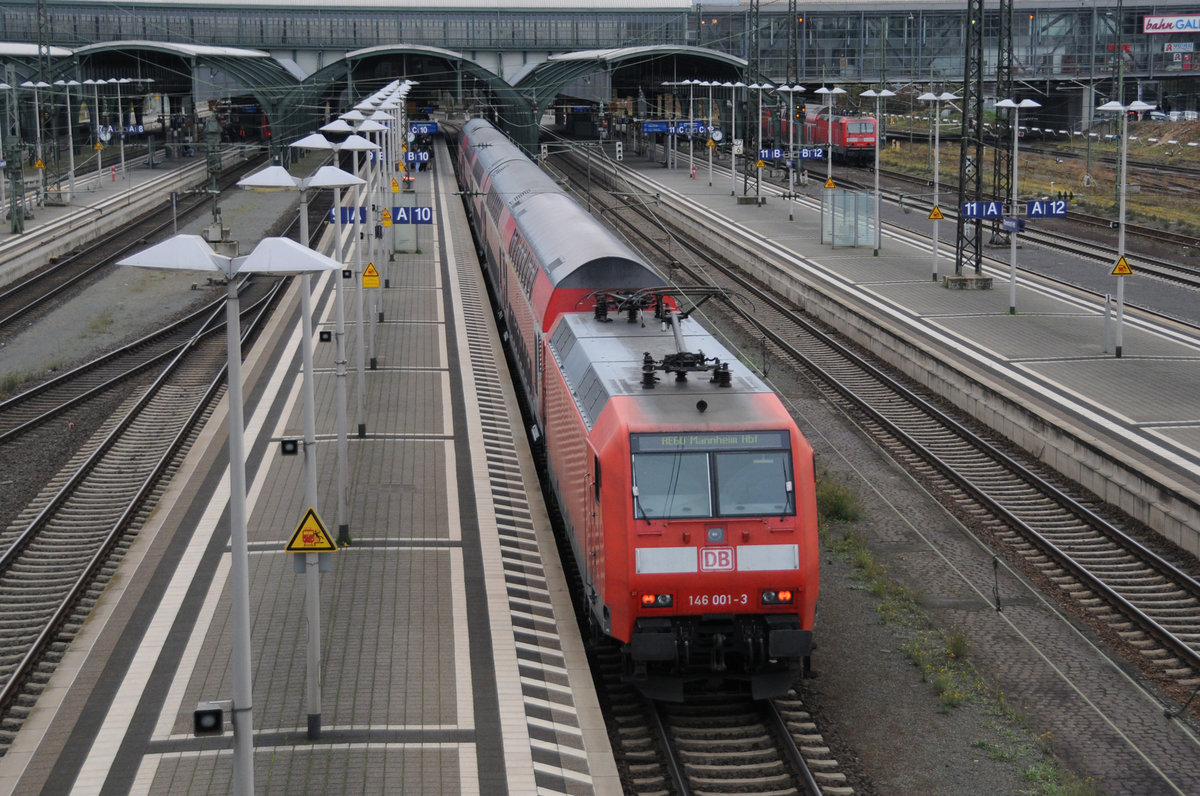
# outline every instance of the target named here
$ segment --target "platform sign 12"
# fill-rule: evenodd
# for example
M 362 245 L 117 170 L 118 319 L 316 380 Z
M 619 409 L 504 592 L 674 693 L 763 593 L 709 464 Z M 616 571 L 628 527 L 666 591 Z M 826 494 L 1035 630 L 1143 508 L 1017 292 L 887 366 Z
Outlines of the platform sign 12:
M 1027 202 L 1027 216 L 1031 218 L 1044 218 L 1049 217 L 1056 218 L 1065 217 L 1068 212 L 1068 202 L 1063 199 L 1057 199 L 1053 200 L 1036 200 Z

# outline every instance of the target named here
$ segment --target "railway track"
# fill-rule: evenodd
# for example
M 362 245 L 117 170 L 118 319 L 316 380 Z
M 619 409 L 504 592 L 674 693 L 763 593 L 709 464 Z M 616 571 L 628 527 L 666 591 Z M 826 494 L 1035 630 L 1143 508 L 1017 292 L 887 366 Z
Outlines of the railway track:
M 674 266 L 674 273 L 753 297 L 754 313 L 731 316 L 740 333 L 756 340 L 765 336 L 776 354 L 797 364 L 823 394 L 934 492 L 959 516 L 1085 621 L 1174 698 L 1182 699 L 1200 684 L 1200 586 L 1194 573 L 1183 571 L 1139 541 L 1137 531 L 1122 527 L 1123 520 L 1093 496 L 1022 454 L 1009 453 L 1005 441 L 972 430 L 971 419 L 941 407 L 937 398 L 907 386 L 766 292 L 739 271 L 688 242 L 686 232 L 676 229 L 668 256 L 661 217 L 649 223 L 632 208 L 612 206 L 600 215 L 614 220 L 645 249 L 656 249 L 658 261 L 691 260 Z M 596 207 L 607 200 L 598 192 L 590 198 Z
M 67 256 L 56 259 L 26 277 L 0 290 L 0 341 L 20 331 L 20 322 L 52 301 L 82 287 L 127 253 L 165 236 L 175 221 L 171 206 L 167 203 L 152 213 L 99 238 Z M 207 193 L 184 192 L 182 201 L 178 202 L 175 214 L 178 218 L 188 218 L 209 206 L 212 200 Z M 217 187 L 222 191 L 231 189 L 239 179 L 262 163 L 263 158 L 241 162 L 223 171 Z
M 144 392 L 132 394 L 75 455 L 70 463 L 0 536 L 0 716 L 0 751 L 7 748 L 75 633 L 86 619 L 120 559 L 120 555 L 156 503 L 179 462 L 223 391 L 226 355 L 224 328 L 214 324 L 209 332 L 182 349 Z M 243 338 L 253 334 L 264 323 L 284 281 L 257 280 L 243 285 Z
M 622 680 L 620 656 L 615 646 L 607 642 L 591 651 L 593 668 L 625 792 L 637 796 L 668 793 L 684 796 L 695 794 L 771 794 L 781 796 L 849 796 L 854 793 L 796 692 L 774 700 L 754 701 L 744 697 L 711 696 L 677 704 L 651 702 Z
M 4 753 L 78 629 L 86 619 L 124 552 L 155 504 L 204 421 L 223 393 L 227 352 L 223 294 L 152 333 L 0 403 L 0 458 L 30 462 L 28 469 L 37 469 L 36 448 L 62 448 L 73 435 L 62 432 L 75 418 L 84 426 L 98 414 L 107 416 L 99 428 L 60 455 L 67 462 L 51 477 L 48 472 L 27 477 L 47 479 L 37 496 L 0 534 L 0 756 Z M 244 341 L 263 327 L 287 280 L 253 279 L 241 286 L 242 332 Z M 310 205 L 310 228 L 319 231 L 326 206 Z M 291 217 L 281 230 L 284 235 L 297 224 Z M 42 301 L 36 291 L 24 295 L 32 302 Z M 108 249 L 110 261 L 121 255 Z

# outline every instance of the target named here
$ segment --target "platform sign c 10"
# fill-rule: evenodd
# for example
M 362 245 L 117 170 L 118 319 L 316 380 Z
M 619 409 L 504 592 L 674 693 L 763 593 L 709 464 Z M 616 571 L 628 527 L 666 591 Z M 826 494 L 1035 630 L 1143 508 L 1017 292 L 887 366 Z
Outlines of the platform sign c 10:
M 1057 199 L 1053 200 L 1036 200 L 1027 202 L 1027 216 L 1031 218 L 1038 218 L 1051 217 L 1058 218 L 1065 217 L 1068 212 L 1068 202 L 1063 199 Z
M 410 123 L 410 132 L 417 135 L 423 135 L 436 134 L 438 131 L 438 123 L 433 121 L 415 122 Z

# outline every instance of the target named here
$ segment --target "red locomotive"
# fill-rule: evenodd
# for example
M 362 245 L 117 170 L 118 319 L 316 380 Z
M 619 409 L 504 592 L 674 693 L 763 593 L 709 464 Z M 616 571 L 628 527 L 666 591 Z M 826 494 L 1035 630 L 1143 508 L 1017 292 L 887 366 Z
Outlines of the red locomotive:
M 828 108 L 811 108 L 807 111 L 804 123 L 805 145 L 812 147 L 832 146 L 833 158 L 842 162 L 860 164 L 872 159 L 876 140 L 876 120 L 869 116 L 833 114 L 831 126 Z
M 463 126 L 458 147 L 460 171 L 488 274 L 535 426 L 531 435 L 544 445 L 549 482 L 556 496 L 584 588 L 586 612 L 594 629 L 621 642 L 627 675 L 645 694 L 678 701 L 692 691 L 735 688 L 763 697 L 784 693 L 804 668 L 810 655 L 818 586 L 818 547 L 812 450 L 775 394 L 693 319 L 684 305 L 698 297 L 673 290 L 634 252 L 590 216 L 505 137 L 484 121 L 474 119 Z

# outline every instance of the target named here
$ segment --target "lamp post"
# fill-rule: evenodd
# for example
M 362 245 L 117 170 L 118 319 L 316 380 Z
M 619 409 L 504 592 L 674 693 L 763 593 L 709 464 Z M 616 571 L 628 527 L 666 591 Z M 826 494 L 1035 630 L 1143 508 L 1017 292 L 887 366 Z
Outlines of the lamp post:
M 712 188 L 713 180 L 713 151 L 715 148 L 715 143 L 713 140 L 713 100 L 712 89 L 714 85 L 720 85 L 714 81 L 703 81 L 701 85 L 706 86 L 708 90 L 706 145 L 708 152 L 708 186 Z
M 38 168 L 39 174 L 39 205 L 45 201 L 46 186 L 41 124 L 40 101 L 39 88 L 49 88 L 49 84 L 43 81 L 25 81 L 20 85 L 25 88 L 32 88 L 34 93 L 35 146 L 36 162 L 42 165 Z
M 700 82 L 692 79 L 685 79 L 682 84 L 689 86 L 689 103 L 688 130 L 687 134 L 688 142 L 688 156 L 689 173 L 694 177 L 695 162 L 694 161 L 694 86 Z
M 879 149 L 881 109 L 880 103 L 882 98 L 895 96 L 895 93 L 885 88 L 877 92 L 872 89 L 862 92 L 861 96 L 875 99 L 875 135 L 874 158 L 874 204 L 875 226 L 875 243 L 873 255 L 878 257 L 881 246 L 881 230 L 879 174 Z
M 940 103 L 960 99 L 955 95 L 949 92 L 943 92 L 939 95 L 927 92 L 918 97 L 919 100 L 933 103 L 933 109 L 935 117 L 934 128 L 933 169 L 934 173 L 932 202 L 938 213 L 931 213 L 933 228 L 931 241 L 932 245 L 932 279 L 935 283 L 939 278 L 939 267 L 938 263 L 940 243 L 938 227 L 940 211 L 939 206 L 940 150 Z
M 363 264 L 362 259 L 363 237 L 366 231 L 359 208 L 367 195 L 368 177 L 356 193 L 355 206 L 353 211 L 354 221 L 359 231 L 355 238 L 355 256 L 354 265 L 357 311 L 357 338 L 356 367 L 358 378 L 358 388 L 356 392 L 356 419 L 358 438 L 366 438 L 365 400 L 366 386 L 366 356 L 364 300 L 362 282 Z M 353 163 L 353 172 L 357 177 L 361 177 L 358 153 L 380 149 L 379 147 L 361 135 L 351 134 L 339 145 L 339 149 L 350 151 Z
M 762 94 L 764 90 L 774 88 L 774 86 L 768 83 L 755 83 L 748 87 L 757 90 L 758 98 L 758 106 L 756 124 L 756 139 L 755 137 L 757 156 L 756 161 L 762 157 Z M 761 203 L 761 169 L 756 167 L 756 196 Z
M 736 152 L 735 148 L 737 143 L 737 88 L 746 85 L 740 81 L 734 82 L 726 81 L 723 86 L 729 88 L 731 93 L 730 108 L 730 120 L 731 126 L 730 141 L 731 163 L 731 196 L 736 195 Z
M 1010 212 L 1014 222 L 1013 227 L 1009 231 L 1010 245 L 1009 314 L 1016 314 L 1017 239 L 1018 235 L 1016 220 L 1018 209 L 1019 184 L 1018 180 L 1019 114 L 1020 110 L 1041 107 L 1040 103 L 1027 98 L 1018 102 L 1007 98 L 996 102 L 994 107 L 1010 109 L 1013 115 L 1012 124 L 1012 190 L 1010 204 Z
M 4 159 L 8 154 L 4 147 L 4 132 L 7 128 L 9 116 L 8 102 L 9 96 L 6 92 L 5 97 L 5 105 L 3 109 L 0 109 L 0 159 Z M 0 179 L 0 217 L 3 213 L 3 209 L 6 205 L 5 194 L 6 194 L 5 183 L 7 180 L 7 174 L 5 179 Z M 0 80 L 0 91 L 10 91 L 14 87 Z M 12 220 L 14 224 L 18 223 L 14 212 Z
M 94 80 L 89 78 L 83 81 L 83 85 L 91 85 L 93 89 L 94 103 L 91 113 L 93 132 L 93 149 L 96 153 L 97 161 L 97 190 L 102 178 L 102 145 L 100 141 L 100 109 L 98 97 L 98 87 L 107 81 L 103 80 Z
M 227 279 L 226 301 L 230 503 L 232 666 L 232 720 L 234 736 L 234 792 L 240 796 L 254 795 L 251 646 L 246 501 L 244 429 L 241 376 L 240 313 L 237 276 L 249 273 L 284 275 L 311 273 L 338 268 L 338 263 L 290 240 L 281 238 L 264 238 L 248 256 L 231 258 L 215 253 L 207 242 L 197 235 L 179 235 L 118 261 L 119 265 L 171 270 L 218 272 Z
M 367 184 L 365 189 L 372 211 L 366 225 L 368 260 L 378 273 L 383 268 L 375 233 L 376 222 L 383 223 L 380 217 L 383 207 L 379 194 L 379 185 L 382 181 L 382 164 L 383 144 L 381 140 L 376 142 L 377 150 L 372 153 L 367 163 Z M 376 293 L 373 289 L 369 295 L 368 314 L 370 318 L 370 333 L 368 337 L 369 355 L 369 368 L 376 371 L 377 363 L 375 348 L 377 312 Z M 368 117 L 357 126 L 358 133 L 380 133 L 386 130 L 386 126 Z
M 789 181 L 788 190 L 789 199 L 788 203 L 789 215 L 789 221 L 794 221 L 796 155 L 795 148 L 795 128 L 796 127 L 794 93 L 806 91 L 805 86 L 797 85 L 779 87 L 781 91 L 787 92 L 789 99 L 788 122 L 789 139 L 788 156 L 788 177 Z
M 107 82 L 116 84 L 117 100 L 117 132 L 119 143 L 119 151 L 121 176 L 123 180 L 127 180 L 124 141 L 125 143 L 125 126 L 122 109 L 121 86 L 123 84 L 133 82 L 128 78 L 121 78 L 119 79 L 111 79 Z
M 73 129 L 74 123 L 72 116 L 70 87 L 82 85 L 77 81 L 73 80 L 66 81 L 58 80 L 55 85 L 64 87 L 66 98 L 67 129 L 68 139 L 68 183 L 71 196 L 75 195 L 75 171 Z
M 316 512 L 318 507 L 315 414 L 315 398 L 311 293 L 311 274 L 305 271 L 301 278 L 302 349 L 303 363 L 303 402 L 305 497 L 308 507 Z M 308 632 L 306 650 L 306 681 L 307 737 L 311 740 L 319 739 L 321 726 L 321 701 L 320 678 L 321 658 L 319 553 L 305 553 L 305 609 Z M 296 178 L 280 166 L 271 166 L 240 181 L 238 185 L 245 188 L 297 190 L 299 194 L 300 244 L 309 247 L 308 210 L 308 189 L 349 187 L 362 182 L 351 174 L 333 166 L 323 166 L 307 178 Z
M 335 282 L 336 319 L 335 324 L 336 355 L 335 370 L 337 385 L 335 400 L 337 419 L 338 493 L 336 520 L 338 524 L 338 545 L 350 542 L 347 501 L 348 497 L 348 451 L 347 410 L 345 317 L 343 284 L 345 280 L 339 275 Z M 346 259 L 343 226 L 343 208 L 341 202 L 341 188 L 334 185 L 334 208 L 337 243 L 335 255 L 338 261 L 344 263 Z M 347 142 L 335 145 L 318 132 L 291 143 L 292 147 L 304 149 L 326 149 L 338 152 Z M 346 123 L 339 120 L 341 126 L 350 129 Z M 337 127 L 338 121 L 324 127 Z M 355 185 L 366 184 L 362 181 Z
M 826 115 L 827 137 L 827 184 L 831 180 L 832 170 L 832 120 L 833 98 L 835 94 L 846 94 L 845 90 L 836 86 L 831 88 L 823 86 L 814 92 L 825 96 L 826 101 L 827 111 Z
M 1126 106 L 1115 100 L 1100 106 L 1096 110 L 1120 112 L 1122 117 L 1121 150 L 1118 179 L 1119 187 L 1118 266 L 1124 259 L 1125 249 L 1125 221 L 1126 207 L 1128 119 L 1129 112 L 1143 112 L 1154 107 L 1137 99 Z M 1115 357 L 1121 359 L 1123 344 L 1124 278 L 1124 274 L 1117 274 L 1117 319 L 1115 345 Z

